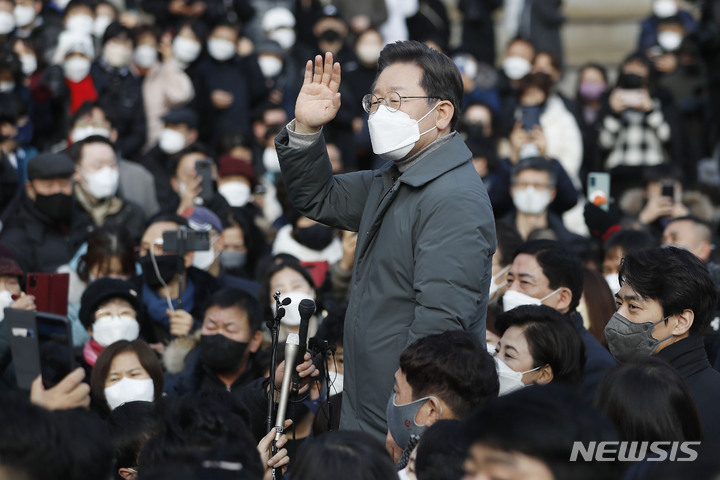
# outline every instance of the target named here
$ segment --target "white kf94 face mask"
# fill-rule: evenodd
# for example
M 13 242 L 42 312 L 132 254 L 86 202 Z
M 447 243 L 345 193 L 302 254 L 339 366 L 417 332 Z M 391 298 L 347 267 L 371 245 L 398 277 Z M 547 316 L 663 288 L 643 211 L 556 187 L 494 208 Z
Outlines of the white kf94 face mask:
M 428 116 L 440 104 L 438 103 L 419 120 L 414 120 L 406 113 L 399 110 L 392 112 L 386 105 L 381 104 L 376 112 L 370 115 L 368 122 L 369 132 L 374 153 L 386 160 L 396 161 L 405 157 L 412 149 L 421 136 L 435 129 L 435 126 L 424 132 L 420 133 L 418 123 Z
M 515 290 L 507 290 L 502 297 L 503 309 L 506 312 L 521 305 L 541 305 L 543 301 L 559 292 L 561 290 L 558 288 L 546 296 L 540 299 L 536 298 Z

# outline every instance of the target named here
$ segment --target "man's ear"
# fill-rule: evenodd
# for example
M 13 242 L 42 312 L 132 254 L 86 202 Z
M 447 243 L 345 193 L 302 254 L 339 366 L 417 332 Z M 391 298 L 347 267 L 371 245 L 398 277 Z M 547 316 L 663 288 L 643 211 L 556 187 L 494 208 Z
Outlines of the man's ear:
M 677 319 L 677 323 L 675 327 L 672 331 L 672 335 L 677 336 L 681 336 L 687 334 L 692 326 L 694 321 L 694 313 L 691 309 L 687 309 L 680 313 L 681 314 L 676 315 Z
M 419 425 L 429 426 L 442 419 L 443 417 L 443 404 L 437 397 L 431 396 L 423 405 L 415 417 L 415 422 Z
M 436 126 L 439 131 L 444 131 L 450 128 L 451 121 L 455 111 L 452 103 L 447 100 L 443 100 L 437 105 L 436 110 L 438 114 L 436 121 Z
M 137 473 L 132 470 L 128 468 L 118 468 L 118 473 L 123 479 L 128 480 L 135 480 L 137 477 Z
M 573 298 L 572 292 L 569 288 L 565 287 L 561 287 L 557 294 L 558 299 L 556 304 L 555 309 L 561 312 L 565 312 L 569 307 L 572 301 L 572 296 Z

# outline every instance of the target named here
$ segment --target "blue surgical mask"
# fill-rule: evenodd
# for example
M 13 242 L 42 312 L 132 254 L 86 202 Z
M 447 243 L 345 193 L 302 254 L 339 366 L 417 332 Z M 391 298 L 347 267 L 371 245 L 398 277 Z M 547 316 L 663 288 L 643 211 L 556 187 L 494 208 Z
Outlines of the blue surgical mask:
M 397 405 L 395 402 L 396 393 L 393 393 L 388 402 L 386 413 L 388 427 L 391 434 L 397 445 L 405 451 L 412 437 L 420 437 L 427 427 L 423 425 L 419 425 L 415 422 L 415 418 L 420 409 L 431 396 L 425 397 L 403 405 Z

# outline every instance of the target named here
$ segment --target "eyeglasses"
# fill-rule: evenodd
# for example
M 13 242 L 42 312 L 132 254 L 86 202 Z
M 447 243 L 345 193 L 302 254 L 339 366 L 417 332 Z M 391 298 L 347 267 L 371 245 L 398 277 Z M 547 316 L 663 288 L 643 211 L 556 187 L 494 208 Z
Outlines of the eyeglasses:
M 395 112 L 399 110 L 403 100 L 414 99 L 429 99 L 433 98 L 438 99 L 441 97 L 429 96 L 402 96 L 396 92 L 388 92 L 384 98 L 380 98 L 373 94 L 367 94 L 363 97 L 362 102 L 363 109 L 370 114 L 374 114 L 381 103 L 385 104 L 390 112 Z

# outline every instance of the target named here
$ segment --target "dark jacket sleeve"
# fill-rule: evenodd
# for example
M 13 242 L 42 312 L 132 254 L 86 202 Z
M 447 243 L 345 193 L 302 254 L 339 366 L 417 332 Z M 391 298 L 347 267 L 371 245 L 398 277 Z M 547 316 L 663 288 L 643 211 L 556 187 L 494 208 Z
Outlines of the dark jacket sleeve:
M 285 128 L 276 138 L 276 146 L 283 176 L 293 206 L 304 215 L 319 222 L 333 227 L 357 232 L 373 178 L 373 172 L 365 171 L 339 175 L 333 175 L 322 135 L 308 148 L 293 148 L 288 145 L 288 132 Z

